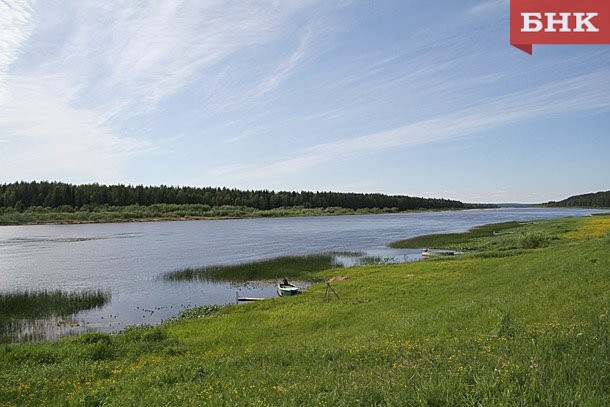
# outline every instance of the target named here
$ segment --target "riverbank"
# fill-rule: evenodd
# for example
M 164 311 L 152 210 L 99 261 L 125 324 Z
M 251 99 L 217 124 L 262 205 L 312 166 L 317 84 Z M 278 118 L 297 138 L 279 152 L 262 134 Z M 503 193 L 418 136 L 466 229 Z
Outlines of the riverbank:
M 215 220 L 292 217 L 361 215 L 405 213 L 459 210 L 464 209 L 424 209 L 401 211 L 396 208 L 371 208 L 353 209 L 337 207 L 318 208 L 286 207 L 264 210 L 247 207 L 234 206 L 210 207 L 199 205 L 161 205 L 137 206 L 123 207 L 102 207 L 95 210 L 76 210 L 64 212 L 47 208 L 33 208 L 19 212 L 11 208 L 0 208 L 0 226 L 60 224 L 82 224 L 105 223 L 180 221 L 203 220 Z
M 116 335 L 92 333 L 51 343 L 0 346 L 0 405 L 150 405 L 376 405 L 547 405 L 607 405 L 610 350 L 608 343 L 610 216 L 541 221 L 517 226 L 513 233 L 474 238 L 459 244 L 482 248 L 456 258 L 395 265 L 379 265 L 320 272 L 320 278 L 345 277 L 332 285 L 340 297 L 325 301 L 325 284 L 311 287 L 304 295 L 223 308 L 158 326 L 133 328 Z M 517 247 L 520 237 L 533 233 L 544 235 L 546 244 L 530 249 Z

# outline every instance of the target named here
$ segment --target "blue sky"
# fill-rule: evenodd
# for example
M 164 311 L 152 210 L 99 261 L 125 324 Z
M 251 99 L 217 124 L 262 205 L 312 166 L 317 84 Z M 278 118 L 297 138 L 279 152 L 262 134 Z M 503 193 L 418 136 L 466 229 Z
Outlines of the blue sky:
M 450 198 L 470 202 L 539 202 L 562 199 L 570 195 L 610 189 L 610 45 L 534 46 L 533 57 L 509 46 L 509 2 L 504 0 L 418 1 L 319 1 L 311 0 L 267 1 L 190 0 L 180 1 L 120 1 L 0 0 L 0 183 L 24 180 L 237 187 L 247 189 L 352 191 Z

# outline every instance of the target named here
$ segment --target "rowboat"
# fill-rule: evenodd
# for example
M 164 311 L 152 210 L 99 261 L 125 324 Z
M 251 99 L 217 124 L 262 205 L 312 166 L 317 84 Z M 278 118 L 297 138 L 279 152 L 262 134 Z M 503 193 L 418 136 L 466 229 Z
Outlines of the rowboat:
M 453 251 L 441 250 L 437 250 L 433 252 L 427 249 L 426 249 L 422 252 L 421 256 L 425 258 L 437 257 L 442 256 L 453 256 L 457 253 Z
M 299 287 L 289 283 L 281 283 L 277 285 L 277 292 L 279 296 L 292 296 L 300 293 L 300 291 Z

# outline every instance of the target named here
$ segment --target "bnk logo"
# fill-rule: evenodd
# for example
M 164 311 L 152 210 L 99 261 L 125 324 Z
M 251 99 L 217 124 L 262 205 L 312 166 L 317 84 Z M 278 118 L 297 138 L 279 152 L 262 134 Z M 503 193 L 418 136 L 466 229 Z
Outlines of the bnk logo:
M 510 5 L 511 32 L 510 33 L 512 45 L 532 55 L 532 44 L 610 44 L 610 0 L 511 0 Z

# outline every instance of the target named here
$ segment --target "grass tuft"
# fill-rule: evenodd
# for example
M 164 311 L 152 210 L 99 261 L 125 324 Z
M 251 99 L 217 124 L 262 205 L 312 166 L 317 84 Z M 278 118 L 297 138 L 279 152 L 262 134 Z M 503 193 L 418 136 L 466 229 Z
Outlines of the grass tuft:
M 78 312 L 102 307 L 109 301 L 111 296 L 109 292 L 97 290 L 92 291 L 68 292 L 56 290 L 27 291 L 0 293 L 0 343 L 13 341 L 24 331 L 32 330 L 36 325 L 38 321 L 58 317 L 67 317 Z M 37 334 L 31 334 L 32 339 L 36 339 Z
M 97 290 L 91 291 L 69 292 L 57 290 L 47 290 L 31 291 L 28 290 L 24 291 L 17 291 L 4 293 L 0 293 L 0 321 L 15 319 L 39 319 L 54 316 L 68 316 L 80 311 L 103 307 L 110 299 L 110 293 L 105 291 Z
M 535 249 L 548 246 L 549 242 L 549 237 L 541 232 L 535 231 L 533 232 L 529 232 L 521 234 L 518 241 L 521 248 L 526 249 Z
M 300 256 L 286 256 L 248 263 L 229 265 L 221 265 L 196 268 L 187 268 L 166 273 L 161 276 L 164 280 L 173 282 L 184 281 L 193 281 L 216 282 L 223 281 L 240 282 L 279 279 L 284 277 L 311 280 L 314 273 L 333 268 L 340 267 L 335 261 L 335 254 L 328 253 Z

